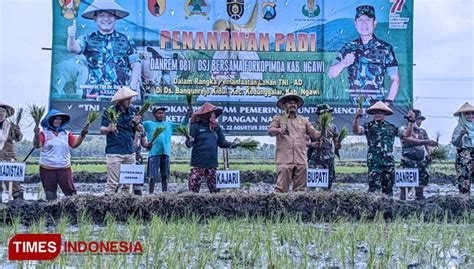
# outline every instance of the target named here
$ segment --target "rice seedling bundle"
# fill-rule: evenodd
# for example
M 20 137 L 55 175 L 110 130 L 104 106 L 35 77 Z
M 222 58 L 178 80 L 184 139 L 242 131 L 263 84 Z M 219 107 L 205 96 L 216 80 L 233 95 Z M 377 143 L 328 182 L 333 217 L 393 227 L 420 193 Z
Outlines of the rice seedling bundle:
M 46 111 L 46 107 L 42 106 L 39 106 L 35 104 L 32 104 L 28 109 L 30 113 L 30 114 L 33 119 L 35 123 L 35 126 L 39 126 L 40 123 Z
M 260 142 L 252 138 L 247 138 L 240 142 L 239 143 L 238 145 L 242 148 L 251 151 L 255 151 L 259 148 L 260 144 Z

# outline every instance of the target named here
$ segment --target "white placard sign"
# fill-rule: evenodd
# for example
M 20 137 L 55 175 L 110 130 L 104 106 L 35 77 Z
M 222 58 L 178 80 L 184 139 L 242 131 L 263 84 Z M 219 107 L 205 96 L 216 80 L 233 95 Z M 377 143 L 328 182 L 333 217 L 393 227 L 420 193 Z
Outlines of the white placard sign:
M 395 186 L 398 187 L 418 187 L 419 185 L 419 173 L 418 169 L 397 169 L 395 172 Z
M 0 162 L 0 181 L 24 181 L 25 173 L 25 163 L 4 162 Z
M 216 173 L 216 186 L 218 189 L 233 188 L 240 188 L 240 171 L 236 170 L 217 170 Z
M 145 166 L 143 165 L 134 165 L 122 164 L 120 167 L 120 174 L 119 183 L 122 184 L 143 184 L 144 182 L 145 170 Z
M 327 188 L 329 184 L 329 173 L 328 169 L 308 169 L 307 183 L 307 187 L 318 187 Z

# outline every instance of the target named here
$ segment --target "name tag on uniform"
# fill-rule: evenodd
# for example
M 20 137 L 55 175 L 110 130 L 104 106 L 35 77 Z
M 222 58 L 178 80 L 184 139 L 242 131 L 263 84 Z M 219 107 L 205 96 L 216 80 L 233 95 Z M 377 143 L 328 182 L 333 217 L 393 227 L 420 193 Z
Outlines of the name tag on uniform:
M 240 171 L 236 170 L 217 170 L 216 173 L 216 188 L 220 189 L 233 188 L 240 188 Z
M 397 169 L 395 172 L 395 186 L 398 187 L 418 187 L 419 185 L 419 171 L 418 169 L 414 169 L 410 168 L 412 169 Z
M 119 183 L 122 184 L 144 184 L 145 166 L 143 165 L 134 165 L 122 164 L 120 167 L 120 174 Z
M 0 181 L 24 181 L 25 173 L 25 163 L 4 162 L 0 162 Z
M 308 169 L 307 186 L 308 187 L 316 187 L 327 188 L 329 185 L 329 173 L 328 169 Z

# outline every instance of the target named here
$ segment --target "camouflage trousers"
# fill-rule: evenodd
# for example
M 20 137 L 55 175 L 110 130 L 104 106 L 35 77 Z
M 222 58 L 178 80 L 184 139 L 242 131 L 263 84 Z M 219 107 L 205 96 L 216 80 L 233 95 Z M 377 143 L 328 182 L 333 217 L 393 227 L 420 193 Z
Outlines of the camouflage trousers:
M 309 162 L 309 168 L 324 169 L 328 169 L 329 175 L 328 189 L 332 189 L 332 184 L 335 180 L 335 175 L 336 177 L 335 170 L 335 159 L 333 158 L 332 158 L 324 160 L 320 159 L 310 159 Z
M 393 157 L 388 157 L 384 158 L 372 158 L 367 160 L 368 168 L 369 192 L 380 192 L 380 189 L 383 194 L 391 196 L 393 195 L 393 187 L 395 180 L 395 173 Z
M 458 187 L 460 192 L 470 194 L 470 186 L 473 180 L 474 176 L 474 149 L 461 149 L 457 151 L 455 166 L 457 174 Z
M 216 187 L 216 168 L 200 168 L 194 167 L 196 168 L 191 168 L 188 180 L 188 187 L 190 191 L 195 192 L 199 192 L 201 184 L 203 180 L 206 180 L 208 188 L 211 193 L 215 193 L 218 191 Z
M 421 160 L 419 161 L 413 160 L 406 158 L 402 158 L 401 161 L 401 167 L 404 168 L 417 168 L 419 171 L 419 186 L 421 187 L 425 187 L 428 185 L 429 179 L 429 174 L 427 168 L 428 168 L 428 164 L 426 160 Z

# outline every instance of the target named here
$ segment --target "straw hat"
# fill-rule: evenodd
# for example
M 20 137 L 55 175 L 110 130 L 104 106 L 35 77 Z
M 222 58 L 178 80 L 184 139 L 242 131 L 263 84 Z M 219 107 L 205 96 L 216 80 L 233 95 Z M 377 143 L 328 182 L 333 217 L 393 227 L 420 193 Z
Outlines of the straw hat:
M 474 112 L 474 106 L 473 106 L 467 102 L 461 106 L 453 115 L 455 116 L 459 116 L 463 113 L 468 112 Z
M 194 116 L 202 116 L 208 114 L 212 112 L 215 112 L 217 118 L 219 116 L 223 113 L 223 108 L 216 106 L 208 102 L 205 102 L 200 108 L 193 113 Z
M 119 5 L 113 0 L 96 0 L 91 4 L 87 7 L 87 8 L 82 14 L 81 16 L 86 19 L 92 19 L 93 21 L 96 12 L 99 11 L 105 11 L 110 12 L 115 15 L 116 19 L 121 19 L 126 17 L 130 14 L 124 8 Z
M 121 87 L 115 94 L 112 99 L 111 102 L 117 102 L 131 98 L 138 95 L 136 92 L 126 87 Z
M 5 109 L 7 111 L 6 116 L 7 118 L 15 114 L 15 109 L 11 106 L 1 101 L 0 102 L 0 107 Z
M 392 115 L 394 114 L 392 110 L 383 102 L 381 101 L 379 101 L 377 102 L 366 110 L 366 113 L 371 114 L 373 114 L 373 111 L 378 110 L 386 112 L 383 114 L 388 115 Z
M 284 105 L 288 100 L 295 99 L 297 100 L 297 104 L 298 108 L 302 107 L 304 103 L 304 102 L 303 98 L 297 95 L 293 94 L 287 94 L 283 96 L 279 98 L 279 99 L 277 102 L 277 107 L 284 109 Z

